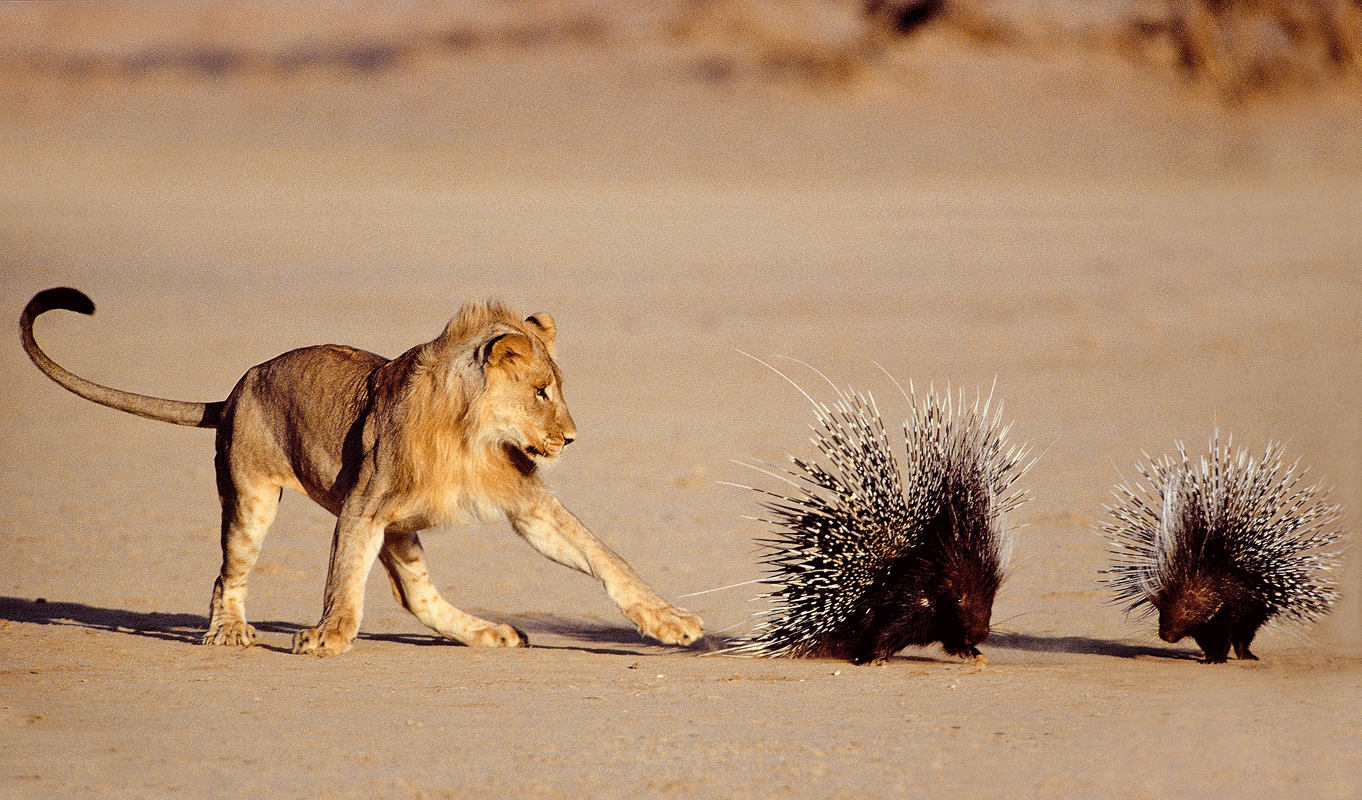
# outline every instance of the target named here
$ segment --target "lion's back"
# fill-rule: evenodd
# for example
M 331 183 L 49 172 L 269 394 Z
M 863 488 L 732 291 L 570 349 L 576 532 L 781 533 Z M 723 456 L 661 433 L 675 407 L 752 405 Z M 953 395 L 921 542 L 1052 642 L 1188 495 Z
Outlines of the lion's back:
M 246 373 L 238 387 L 250 392 L 258 402 L 285 406 L 290 414 L 304 413 L 317 409 L 327 409 L 326 413 L 334 415 L 342 409 L 367 402 L 369 376 L 389 361 L 373 353 L 342 345 L 325 344 L 291 350 L 254 367 Z
M 345 463 L 354 460 L 346 457 L 346 449 L 359 446 L 354 423 L 362 418 L 370 402 L 370 376 L 389 361 L 375 354 L 347 346 L 329 344 L 294 349 L 251 368 L 245 373 L 228 399 L 219 436 L 229 438 L 229 449 L 253 463 L 253 469 L 273 473 L 279 478 L 295 478 L 317 500 L 317 489 L 329 495 Z

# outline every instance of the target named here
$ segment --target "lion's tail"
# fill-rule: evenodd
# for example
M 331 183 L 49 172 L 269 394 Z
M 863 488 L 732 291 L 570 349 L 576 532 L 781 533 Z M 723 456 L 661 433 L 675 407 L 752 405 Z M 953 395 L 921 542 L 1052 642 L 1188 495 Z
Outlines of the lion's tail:
M 219 424 L 223 407 L 222 402 L 202 403 L 177 401 L 151 397 L 102 386 L 75 375 L 52 361 L 38 346 L 32 332 L 34 319 L 51 309 L 64 309 L 90 315 L 96 310 L 93 303 L 83 292 L 70 288 L 52 288 L 40 292 L 31 299 L 22 312 L 19 323 L 23 348 L 39 369 L 58 384 L 75 394 L 93 402 L 150 419 L 193 427 L 214 428 Z

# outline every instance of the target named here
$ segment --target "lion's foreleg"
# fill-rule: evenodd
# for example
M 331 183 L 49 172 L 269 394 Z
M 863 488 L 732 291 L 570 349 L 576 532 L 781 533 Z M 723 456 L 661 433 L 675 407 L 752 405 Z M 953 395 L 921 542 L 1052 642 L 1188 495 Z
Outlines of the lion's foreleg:
M 528 647 L 528 640 L 524 633 L 511 626 L 489 622 L 455 608 L 442 598 L 430 578 L 419 539 L 415 533 L 400 533 L 389 530 L 385 535 L 384 545 L 378 556 L 389 575 L 399 602 L 424 624 L 446 638 L 454 639 L 469 646 L 508 647 Z
M 699 617 L 669 603 L 654 592 L 627 563 L 596 537 L 569 511 L 546 492 L 507 514 L 514 528 L 533 547 L 550 559 L 593 576 L 602 582 L 609 596 L 642 634 L 668 644 L 690 644 L 703 635 L 703 622 Z
M 372 515 L 349 513 L 343 508 L 335 529 L 324 596 L 323 615 L 317 626 L 296 633 L 293 643 L 293 653 L 323 656 L 340 654 L 348 650 L 357 634 L 362 620 L 365 585 L 370 571 L 384 540 L 383 527 L 375 521 Z

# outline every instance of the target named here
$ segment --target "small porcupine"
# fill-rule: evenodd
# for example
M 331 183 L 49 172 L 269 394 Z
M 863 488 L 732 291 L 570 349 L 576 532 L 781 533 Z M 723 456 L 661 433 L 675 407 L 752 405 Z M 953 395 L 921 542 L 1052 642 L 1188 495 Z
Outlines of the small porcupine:
M 1115 590 L 1115 602 L 1127 604 L 1126 610 L 1158 611 L 1160 639 L 1172 643 L 1190 635 L 1203 650 L 1206 663 L 1226 663 L 1231 646 L 1239 659 L 1257 660 L 1248 648 L 1260 626 L 1274 618 L 1308 622 L 1328 613 L 1337 596 L 1332 584 L 1321 575 L 1336 566 L 1339 554 L 1328 549 L 1340 540 L 1339 511 L 1316 486 L 1302 487 L 1298 461 L 1286 467 L 1280 446 L 1270 443 L 1256 462 L 1245 448 L 1234 452 L 1231 436 L 1222 449 L 1217 432 L 1209 438 L 1209 454 L 1194 462 L 1179 441 L 1178 456 L 1136 465 L 1145 483 L 1117 485 L 1113 493 L 1123 502 L 1108 509 L 1111 519 L 1100 526 L 1111 542 L 1114 564 L 1101 572 L 1113 576 L 1103 580 Z
M 872 397 L 848 390 L 830 407 L 808 398 L 815 408 L 814 442 L 827 464 L 790 456 L 794 469 L 777 476 L 796 489 L 788 495 L 760 489 L 774 534 L 760 542 L 767 548 L 761 559 L 770 573 L 762 581 L 777 588 L 765 596 L 774 606 L 760 614 L 756 630 L 728 651 L 740 655 L 841 658 L 859 664 L 884 660 L 908 646 L 940 642 L 948 654 L 977 659 L 977 646 L 988 636 L 994 598 L 1001 584 L 1011 539 L 1002 527 L 1003 515 L 1021 504 L 1025 494 L 1012 488 L 1024 469 L 1025 448 L 1007 448 L 1005 441 L 1009 428 L 1000 423 L 1000 409 L 990 416 L 990 402 L 969 407 L 931 393 L 920 402 L 910 388 L 904 395 L 912 407 L 905 425 L 906 472 L 901 473 Z

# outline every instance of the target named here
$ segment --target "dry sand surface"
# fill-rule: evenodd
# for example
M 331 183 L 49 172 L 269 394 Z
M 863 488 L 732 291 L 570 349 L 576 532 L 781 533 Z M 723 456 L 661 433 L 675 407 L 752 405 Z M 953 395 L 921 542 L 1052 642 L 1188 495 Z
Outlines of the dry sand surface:
M 252 580 L 249 613 L 261 640 L 246 651 L 198 646 L 219 554 L 211 434 L 132 418 L 66 394 L 31 366 L 12 332 L 0 369 L 0 797 L 63 797 L 1319 797 L 1362 797 L 1362 562 L 1354 545 L 1339 576 L 1341 605 L 1319 625 L 1260 633 L 1257 661 L 1204 666 L 1194 645 L 1160 643 L 1151 619 L 1128 619 L 1097 583 L 1107 548 L 1095 530 L 1111 487 L 1139 458 L 1222 431 L 1255 448 L 1277 439 L 1331 487 L 1355 534 L 1362 511 L 1362 107 L 1355 92 L 1323 90 L 1232 108 L 1174 76 L 1099 52 L 990 49 L 928 30 L 845 84 L 717 75 L 702 42 L 558 40 L 421 55 L 391 69 L 60 74 L 6 61 L 0 104 L 0 310 L 13 318 L 38 289 L 79 286 L 100 305 L 93 319 L 58 311 L 40 320 L 37 338 L 62 365 L 109 385 L 180 399 L 221 400 L 245 368 L 296 346 L 337 341 L 391 356 L 434 336 L 464 299 L 491 296 L 556 316 L 567 395 L 581 435 L 548 476 L 559 497 L 670 599 L 758 578 L 754 496 L 724 483 L 762 480 L 732 462 L 809 454 L 807 404 L 786 382 L 737 352 L 804 359 L 840 384 L 873 391 L 890 418 L 903 413 L 883 369 L 918 385 L 995 388 L 1022 439 L 1041 456 L 1023 482 L 1033 498 L 1014 515 L 1018 539 L 981 668 L 913 647 L 883 666 L 724 657 L 711 652 L 750 627 L 757 585 L 685 597 L 712 634 L 692 649 L 644 642 L 591 579 L 547 562 L 500 524 L 441 529 L 424 537 L 437 585 L 454 604 L 525 629 L 533 649 L 489 652 L 440 642 L 395 604 L 381 574 L 370 580 L 364 629 L 351 653 L 324 660 L 290 655 L 290 636 L 317 619 L 332 519 L 300 496 L 288 495 Z M 0 10 L 12 49 L 24 18 L 22 4 Z M 815 375 L 793 368 L 806 387 L 826 395 Z

